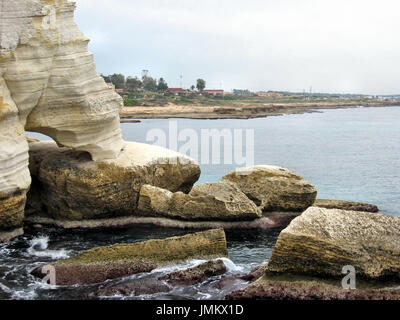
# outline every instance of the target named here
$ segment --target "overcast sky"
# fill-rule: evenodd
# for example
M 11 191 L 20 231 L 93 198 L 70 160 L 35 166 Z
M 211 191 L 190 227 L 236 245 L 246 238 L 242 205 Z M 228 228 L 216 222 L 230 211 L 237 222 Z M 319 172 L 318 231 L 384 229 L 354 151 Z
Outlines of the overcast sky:
M 376 94 L 400 94 L 400 1 L 393 0 L 207 0 L 77 0 L 76 21 L 81 29 L 91 40 L 90 49 L 95 55 L 98 72 L 106 74 L 117 73 L 139 77 L 142 69 L 148 69 L 152 77 L 165 77 L 170 87 L 180 87 L 180 74 L 186 88 L 195 83 L 197 78 L 205 78 L 209 89 L 231 89 L 308 91 L 311 85 L 314 92 L 336 92 Z

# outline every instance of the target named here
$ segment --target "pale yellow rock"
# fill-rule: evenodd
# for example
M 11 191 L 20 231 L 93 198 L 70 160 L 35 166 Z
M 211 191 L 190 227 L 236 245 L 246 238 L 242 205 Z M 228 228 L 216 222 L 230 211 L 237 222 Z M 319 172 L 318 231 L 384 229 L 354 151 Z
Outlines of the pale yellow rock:
M 195 221 L 196 220 L 221 221 L 242 221 L 258 219 L 262 217 L 260 209 L 242 192 L 234 184 L 218 182 L 219 183 L 206 183 L 199 185 L 193 187 L 189 194 L 185 194 L 181 192 L 173 193 L 167 190 L 149 185 L 143 185 L 140 191 L 138 209 L 141 214 L 146 215 Z
M 173 191 L 181 191 L 188 192 L 200 176 L 200 168 L 191 158 L 168 149 L 156 146 L 133 142 L 127 142 L 119 157 L 113 160 L 94 161 L 85 153 L 65 148 L 60 148 L 53 142 L 39 142 L 31 141 L 30 146 L 30 169 L 34 182 L 32 189 L 28 195 L 28 208 L 33 209 L 39 214 L 44 214 L 48 217 L 63 220 L 77 220 L 106 218 L 122 216 L 135 216 L 140 188 L 145 184 L 150 184 Z M 41 190 L 40 194 L 36 190 Z
M 235 183 L 238 187 L 243 192 L 260 207 L 264 212 L 277 211 L 297 211 L 302 212 L 314 203 L 317 193 L 316 188 L 310 183 L 295 173 L 285 168 L 276 166 L 260 165 L 250 167 L 240 168 L 233 171 L 224 176 L 220 181 L 225 182 L 230 182 Z
M 67 0 L 0 0 L 0 158 L 0 198 L 11 197 L 15 194 L 22 194 L 28 190 L 31 180 L 28 169 L 28 146 L 25 136 L 25 130 L 43 133 L 53 138 L 58 144 L 89 152 L 94 160 L 114 159 L 118 157 L 124 145 L 119 124 L 119 113 L 123 104 L 120 96 L 107 87 L 103 79 L 97 74 L 92 55 L 88 50 L 89 39 L 84 36 L 73 20 L 75 3 Z M 3 211 L 0 205 L 0 216 Z
M 374 213 L 328 209 L 316 207 L 310 207 L 300 216 L 294 219 L 287 228 L 281 232 L 268 265 L 268 270 L 277 273 L 291 273 L 325 277 L 325 275 L 336 277 L 342 277 L 342 267 L 350 265 L 355 268 L 357 277 L 370 278 L 390 278 L 400 281 L 400 218 Z

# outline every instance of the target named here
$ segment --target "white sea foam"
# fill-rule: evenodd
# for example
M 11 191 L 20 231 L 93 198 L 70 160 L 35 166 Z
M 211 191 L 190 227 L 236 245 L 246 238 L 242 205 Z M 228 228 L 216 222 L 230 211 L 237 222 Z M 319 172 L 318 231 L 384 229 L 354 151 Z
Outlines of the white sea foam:
M 28 254 L 39 257 L 49 257 L 53 259 L 61 259 L 68 258 L 70 255 L 70 250 L 61 249 L 59 250 L 52 250 L 48 249 L 49 237 L 47 236 L 40 236 L 42 237 L 38 237 L 34 238 L 29 242 L 30 246 L 27 250 Z
M 195 267 L 208 261 L 209 260 L 192 259 L 194 260 L 189 260 L 184 263 L 163 267 L 157 268 L 151 271 L 151 273 L 168 273 Z M 223 258 L 219 258 L 213 259 L 213 261 L 222 260 L 224 263 L 226 267 L 228 272 L 243 272 L 243 267 L 241 266 L 236 265 L 233 261 L 227 258 L 221 257 Z
M 233 261 L 227 258 L 218 258 L 213 260 L 222 260 L 224 263 L 226 267 L 228 272 L 242 272 L 244 268 L 241 266 L 236 265 Z

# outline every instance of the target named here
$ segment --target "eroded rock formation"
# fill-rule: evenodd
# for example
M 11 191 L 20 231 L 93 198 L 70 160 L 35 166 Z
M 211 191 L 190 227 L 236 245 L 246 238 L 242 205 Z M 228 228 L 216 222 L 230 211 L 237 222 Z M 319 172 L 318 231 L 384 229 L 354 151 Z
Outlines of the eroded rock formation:
M 176 152 L 156 146 L 132 142 L 127 142 L 119 157 L 113 160 L 92 161 L 87 154 L 67 148 L 59 148 L 54 142 L 30 142 L 30 169 L 33 179 L 32 189 L 29 194 L 27 206 L 27 216 L 30 212 L 58 220 L 73 220 L 94 219 L 110 217 L 138 215 L 137 210 L 138 198 L 140 189 L 143 184 L 149 184 L 170 190 L 188 192 L 200 175 L 200 168 L 193 160 Z
M 194 186 L 188 195 L 181 192 L 173 193 L 167 190 L 148 185 L 141 186 L 138 209 L 142 215 L 159 216 L 194 221 L 198 220 L 237 221 L 253 220 L 261 217 L 261 211 L 244 193 L 239 190 L 235 184 L 218 182 L 220 183 L 206 183 Z
M 314 203 L 317 193 L 316 188 L 310 183 L 295 173 L 285 168 L 275 166 L 259 165 L 258 166 L 239 168 L 225 175 L 221 180 L 223 182 L 231 182 L 236 184 L 239 188 L 245 194 L 258 205 L 260 206 L 263 212 L 278 211 L 295 211 L 302 212 Z
M 25 197 L 31 181 L 28 169 L 28 146 L 25 136 L 25 130 L 40 132 L 52 137 L 59 145 L 71 147 L 75 149 L 89 152 L 93 160 L 99 160 L 116 158 L 124 147 L 119 124 L 119 112 L 123 102 L 120 96 L 107 87 L 103 79 L 97 74 L 92 55 L 88 50 L 89 39 L 84 36 L 73 20 L 75 3 L 65 0 L 0 0 L 0 165 L 0 230 L 10 230 L 21 227 Z
M 287 228 L 283 230 L 279 236 L 268 266 L 269 271 L 280 273 L 291 272 L 302 274 L 341 277 L 343 266 L 350 265 L 355 267 L 358 276 L 371 279 L 389 277 L 400 279 L 400 218 L 373 213 L 311 207 L 300 216 L 294 219 Z
M 245 289 L 231 293 L 227 298 L 232 299 L 243 299 L 247 298 L 256 299 L 400 299 L 400 218 L 373 213 L 311 207 L 300 216 L 294 219 L 288 227 L 281 232 L 271 257 L 265 270 L 264 275 Z M 354 267 L 354 289 L 343 288 L 342 283 L 344 277 L 348 271 L 343 273 L 343 268 Z

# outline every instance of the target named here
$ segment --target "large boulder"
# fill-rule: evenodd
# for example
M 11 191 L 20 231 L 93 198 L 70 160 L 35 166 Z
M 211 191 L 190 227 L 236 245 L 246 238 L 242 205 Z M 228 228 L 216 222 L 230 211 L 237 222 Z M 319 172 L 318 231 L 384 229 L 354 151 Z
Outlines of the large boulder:
M 263 212 L 278 211 L 295 211 L 302 212 L 314 203 L 317 194 L 317 190 L 314 186 L 293 172 L 287 169 L 275 166 L 259 165 L 257 166 L 240 168 L 233 171 L 224 176 L 221 180 L 223 182 L 230 182 L 234 183 L 253 201 L 262 208 Z
M 253 220 L 261 217 L 261 210 L 240 190 L 235 184 L 219 182 L 220 183 L 206 183 L 199 185 L 193 187 L 189 194 L 185 194 L 181 192 L 173 193 L 167 190 L 148 185 L 141 186 L 138 209 L 142 215 L 159 216 L 187 220 L 205 220 L 230 221 Z
M 268 272 L 283 273 L 291 272 L 298 274 L 342 277 L 342 267 L 349 265 L 354 267 L 358 276 L 371 279 L 382 278 L 393 278 L 400 281 L 400 218 L 372 213 L 311 207 L 300 216 L 294 219 L 287 228 L 282 231 L 279 236 L 268 265 Z
M 215 229 L 182 236 L 160 239 L 128 244 L 116 244 L 104 247 L 99 247 L 82 252 L 74 257 L 68 259 L 60 260 L 49 265 L 37 268 L 33 272 L 34 275 L 44 277 L 43 270 L 50 270 L 53 266 L 55 273 L 55 281 L 57 285 L 68 285 L 98 283 L 103 282 L 108 279 L 112 279 L 139 273 L 152 271 L 156 268 L 173 264 L 181 263 L 189 259 L 213 259 L 223 257 L 228 257 L 227 245 L 224 231 L 221 229 Z
M 138 195 L 142 185 L 149 184 L 173 191 L 188 192 L 200 176 L 200 168 L 193 160 L 179 153 L 159 147 L 140 143 L 128 142 L 118 158 L 113 160 L 93 161 L 87 153 L 76 151 L 66 148 L 60 148 L 53 142 L 44 142 L 30 141 L 30 169 L 33 180 L 31 191 L 28 195 L 28 209 L 38 214 L 60 220 L 78 220 L 133 215 L 137 214 Z
M 400 299 L 400 218 L 373 213 L 311 207 L 300 216 L 294 219 L 288 227 L 281 232 L 277 242 L 267 266 L 260 269 L 265 271 L 263 275 L 244 289 L 232 292 L 226 297 L 227 299 L 312 300 L 316 299 L 335 300 L 365 299 L 369 300 Z M 352 290 L 342 286 L 349 283 L 346 277 L 352 266 L 355 271 Z

